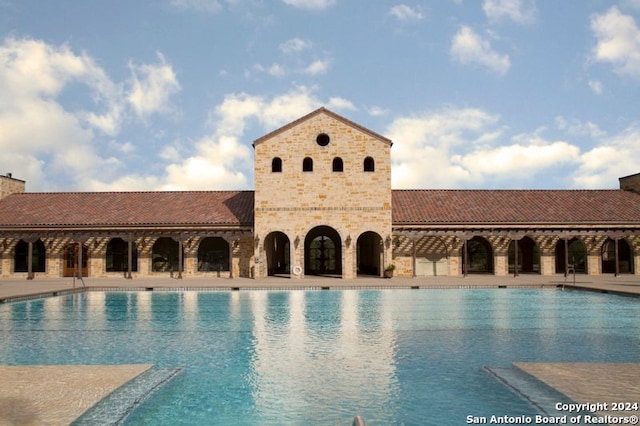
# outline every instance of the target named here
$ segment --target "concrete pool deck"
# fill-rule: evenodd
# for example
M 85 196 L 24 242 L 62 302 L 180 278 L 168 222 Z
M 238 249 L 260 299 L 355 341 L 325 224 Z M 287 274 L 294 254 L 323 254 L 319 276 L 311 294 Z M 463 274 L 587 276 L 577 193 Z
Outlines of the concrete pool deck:
M 567 290 L 571 288 L 634 295 L 640 295 L 640 275 L 602 275 L 598 276 L 584 275 L 575 275 L 575 284 L 572 276 L 565 278 L 562 274 L 547 276 L 524 274 L 517 276 L 470 275 L 466 277 L 420 277 L 412 278 L 396 277 L 389 279 L 366 277 L 354 279 L 345 279 L 325 277 L 308 277 L 301 279 L 292 279 L 280 277 L 273 277 L 257 280 L 245 278 L 222 278 L 188 277 L 181 279 L 171 278 L 167 276 L 136 278 L 127 280 L 121 277 L 97 278 L 83 278 L 84 284 L 88 289 L 111 289 L 134 290 L 154 288 L 177 289 L 291 289 L 324 288 L 338 289 L 343 288 L 408 288 L 415 287 L 427 289 L 466 288 L 515 288 L 519 287 L 552 288 L 564 285 Z M 80 289 L 84 285 L 79 279 L 67 278 L 37 278 L 33 280 L 1 278 L 0 283 L 0 302 L 7 301 L 24 296 L 49 295 L 54 292 Z
M 69 424 L 113 391 L 152 367 L 152 365 L 53 365 L 49 366 L 0 366 L 0 425 L 62 425 Z
M 499 277 L 487 275 L 471 275 L 467 277 L 432 277 L 379 279 L 370 277 L 351 280 L 314 277 L 297 280 L 275 277 L 261 280 L 188 277 L 180 280 L 167 277 L 137 278 L 130 280 L 122 278 L 84 278 L 84 285 L 91 290 L 110 289 L 135 290 L 158 289 L 290 289 L 323 288 L 338 289 L 367 288 L 409 288 L 432 289 L 529 287 L 540 288 L 555 288 L 564 284 L 566 288 L 633 295 L 640 295 L 640 275 L 603 276 L 576 275 L 574 287 L 573 277 L 529 275 Z M 61 366 L 0 366 L 0 425 L 68 424 L 108 394 L 148 369 L 150 365 L 134 366 Z M 606 402 L 610 401 L 639 402 L 640 364 L 514 363 L 519 367 L 536 378 L 578 402 Z M 69 278 L 37 278 L 29 281 L 24 279 L 0 279 L 0 303 L 27 297 L 45 297 L 70 290 L 76 291 L 82 288 L 82 282 Z M 78 392 L 69 395 L 63 392 Z

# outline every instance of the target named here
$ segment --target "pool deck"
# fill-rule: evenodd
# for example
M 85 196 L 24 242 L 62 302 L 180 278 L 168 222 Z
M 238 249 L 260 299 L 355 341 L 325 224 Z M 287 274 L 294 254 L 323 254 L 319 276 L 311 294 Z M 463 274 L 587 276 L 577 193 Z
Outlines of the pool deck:
M 585 275 L 575 275 L 575 285 L 572 276 L 565 278 L 562 274 L 547 276 L 522 274 L 517 277 L 512 276 L 470 275 L 466 277 L 418 277 L 414 278 L 394 277 L 390 279 L 367 277 L 352 279 L 345 279 L 325 277 L 308 277 L 297 279 L 274 277 L 257 280 L 245 278 L 218 278 L 188 277 L 178 279 L 165 276 L 125 279 L 121 277 L 99 278 L 83 278 L 84 284 L 88 289 L 120 289 L 124 290 L 157 289 L 183 289 L 187 290 L 208 289 L 291 289 L 328 288 L 332 289 L 365 288 L 408 288 L 415 287 L 423 289 L 472 288 L 510 288 L 519 287 L 552 288 L 564 285 L 568 290 L 572 288 L 595 291 L 635 295 L 640 295 L 640 275 L 620 275 L 616 277 L 610 274 L 597 276 Z M 42 295 L 47 296 L 54 292 L 80 289 L 84 285 L 79 279 L 67 278 L 37 278 L 33 280 L 0 278 L 0 302 L 9 301 L 17 297 Z
M 574 289 L 639 296 L 640 292 L 640 275 L 602 276 L 576 275 L 574 284 L 573 277 L 529 275 L 499 277 L 487 275 L 471 275 L 467 277 L 431 277 L 382 279 L 369 277 L 350 280 L 314 277 L 292 279 L 275 277 L 259 280 L 240 278 L 233 279 L 190 277 L 179 279 L 164 277 L 136 278 L 129 280 L 122 278 L 84 278 L 84 284 L 89 290 L 112 289 L 133 290 L 166 289 L 194 290 L 203 289 L 334 289 L 391 288 L 447 289 L 470 288 L 554 288 L 564 285 L 566 289 Z M 0 366 L 0 425 L 68 424 L 105 396 L 146 370 L 151 366 Z M 616 401 L 640 403 L 640 364 L 517 363 L 513 364 L 577 402 L 603 403 Z M 15 279 L 0 279 L 0 303 L 32 297 L 46 297 L 70 290 L 79 291 L 83 286 L 82 281 L 71 278 L 36 278 L 35 280 Z M 610 412 L 598 414 L 617 414 Z

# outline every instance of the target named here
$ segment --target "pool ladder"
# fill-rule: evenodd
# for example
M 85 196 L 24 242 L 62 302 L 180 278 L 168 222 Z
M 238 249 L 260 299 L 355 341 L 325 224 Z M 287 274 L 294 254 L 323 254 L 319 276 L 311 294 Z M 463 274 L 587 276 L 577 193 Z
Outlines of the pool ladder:
M 565 278 L 562 287 L 563 292 L 565 287 L 565 286 L 567 283 L 567 279 L 570 273 L 573 277 L 573 285 L 575 288 L 576 282 L 576 273 L 574 265 L 569 265 L 569 266 L 567 269 L 567 273 L 565 274 Z

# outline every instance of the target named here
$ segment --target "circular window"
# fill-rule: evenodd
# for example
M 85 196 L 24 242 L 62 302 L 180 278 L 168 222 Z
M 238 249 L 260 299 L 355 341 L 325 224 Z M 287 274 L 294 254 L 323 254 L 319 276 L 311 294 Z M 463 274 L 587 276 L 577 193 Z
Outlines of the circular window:
M 325 133 L 321 133 L 317 136 L 316 140 L 317 144 L 321 146 L 326 146 L 328 145 L 330 141 L 330 136 Z

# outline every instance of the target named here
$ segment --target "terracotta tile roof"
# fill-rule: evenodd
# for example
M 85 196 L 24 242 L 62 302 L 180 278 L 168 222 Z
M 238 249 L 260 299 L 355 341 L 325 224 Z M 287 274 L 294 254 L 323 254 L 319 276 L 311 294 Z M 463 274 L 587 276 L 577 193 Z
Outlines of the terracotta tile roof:
M 79 192 L 57 193 L 15 193 L 0 201 L 0 229 L 24 226 L 112 226 L 211 225 L 253 225 L 254 191 L 185 191 L 183 192 Z
M 13 194 L 0 201 L 0 228 L 81 226 L 86 227 L 113 226 L 205 226 L 238 225 L 253 226 L 254 191 L 185 191 L 181 192 L 80 192 L 58 193 L 25 193 Z M 628 191 L 612 190 L 392 190 L 393 224 L 433 225 L 438 224 L 486 224 L 615 223 L 640 224 L 640 195 Z
M 519 223 L 523 224 L 576 223 L 631 223 L 640 224 L 640 195 L 627 191 L 612 190 L 392 190 L 393 224 L 448 224 L 471 223 Z

